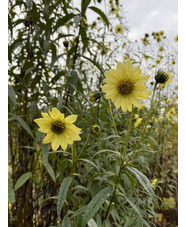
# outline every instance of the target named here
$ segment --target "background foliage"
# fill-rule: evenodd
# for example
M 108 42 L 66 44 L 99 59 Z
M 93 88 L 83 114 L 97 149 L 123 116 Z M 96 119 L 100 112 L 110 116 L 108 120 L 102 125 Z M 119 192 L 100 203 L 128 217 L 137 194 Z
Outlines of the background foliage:
M 99 5 L 101 1 L 82 0 L 80 8 L 71 0 L 11 0 L 9 4 L 8 24 L 9 28 L 9 83 L 8 87 L 9 97 L 8 107 L 9 111 L 9 163 L 8 167 L 9 175 L 9 226 L 86 226 L 143 226 L 177 226 L 177 58 L 177 50 L 170 48 L 164 31 L 152 31 L 152 34 L 144 34 L 141 40 L 131 41 L 128 37 L 129 30 L 123 9 L 119 1 L 105 1 L 104 8 Z M 116 174 L 119 170 L 118 138 L 115 133 L 111 116 L 108 107 L 108 103 L 101 91 L 104 81 L 104 71 L 116 66 L 117 61 L 125 62 L 129 57 L 135 66 L 139 66 L 143 69 L 143 73 L 151 76 L 148 86 L 152 92 L 155 72 L 160 68 L 171 73 L 174 79 L 172 85 L 157 90 L 151 118 L 144 138 L 134 158 L 122 172 L 120 181 L 115 185 Z M 38 127 L 32 120 L 40 116 L 40 111 L 47 112 L 51 107 L 56 107 L 66 115 L 77 114 L 78 118 L 76 125 L 82 129 L 81 140 L 65 151 L 51 151 L 51 146 L 42 144 L 43 134 L 37 131 Z M 132 127 L 127 154 L 128 159 L 133 149 L 138 141 L 148 113 L 149 103 L 141 110 L 135 109 L 132 121 Z M 126 136 L 130 114 L 114 109 L 113 113 L 117 128 L 121 136 Z M 100 92 L 101 98 L 96 101 L 91 101 L 88 95 L 92 92 Z M 96 124 L 102 129 L 98 134 L 91 133 L 91 127 Z M 117 188 L 117 195 L 110 203 L 113 187 Z M 75 165 L 72 170 L 72 151 L 77 155 Z M 95 14 L 95 20 L 90 22 L 88 16 L 91 11 Z M 135 126 L 135 122 L 141 117 L 141 123 Z M 119 24 L 121 30 L 115 29 Z M 109 211 L 106 219 L 104 215 Z

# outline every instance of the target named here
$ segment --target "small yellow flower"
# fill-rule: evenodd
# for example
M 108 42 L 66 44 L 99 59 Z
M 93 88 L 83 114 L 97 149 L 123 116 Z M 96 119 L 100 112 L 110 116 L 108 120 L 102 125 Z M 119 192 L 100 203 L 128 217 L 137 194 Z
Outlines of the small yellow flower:
M 138 116 L 140 115 L 136 114 L 134 116 L 136 119 L 140 117 Z
M 119 7 L 115 8 L 112 8 L 110 12 L 112 14 L 118 14 L 119 10 Z
M 175 42 L 178 42 L 178 34 L 174 39 Z
M 134 126 L 136 127 L 141 123 L 142 119 L 143 118 L 139 118 L 135 121 Z
M 120 35 L 123 31 L 123 26 L 121 25 L 116 25 L 115 30 L 116 35 L 117 34 L 120 33 Z
M 163 36 L 164 35 L 164 31 L 162 29 L 159 33 L 160 36 Z
M 173 209 L 175 207 L 176 203 L 175 199 L 172 197 L 168 198 L 163 198 L 163 204 L 162 204 L 164 209 L 166 210 Z
M 158 43 L 161 42 L 161 39 L 158 35 L 156 39 L 156 40 Z
M 156 186 L 157 182 L 158 184 L 158 179 L 155 178 L 151 184 L 151 186 Z
M 168 99 L 166 100 L 167 104 L 171 104 L 172 102 L 172 100 Z
M 116 69 L 109 69 L 111 70 L 105 72 L 106 79 L 105 80 L 106 84 L 102 87 L 102 91 L 106 93 L 106 98 L 112 100 L 116 108 L 117 108 L 121 107 L 124 112 L 128 111 L 127 110 L 131 111 L 132 109 L 132 105 L 134 105 L 139 108 L 142 106 L 138 99 L 142 100 L 147 99 L 150 94 L 151 96 L 151 93 L 147 88 L 145 84 L 148 80 L 149 79 L 149 75 L 142 76 L 142 70 L 139 70 L 138 67 L 133 67 L 130 59 L 128 59 L 125 64 L 118 62 L 117 65 Z
M 38 129 L 40 132 L 47 133 L 47 134 L 43 140 L 43 143 L 46 144 L 51 142 L 52 148 L 54 151 L 58 149 L 59 146 L 61 146 L 63 150 L 66 150 L 68 144 L 72 145 L 73 141 L 77 141 L 81 140 L 81 139 L 78 134 L 80 133 L 81 129 L 77 127 L 73 124 L 72 123 L 76 121 L 77 117 L 77 115 L 71 115 L 65 118 L 63 113 L 62 113 L 56 108 L 52 108 L 52 111 L 49 110 L 49 115 L 46 113 L 41 112 L 42 117 L 44 118 L 39 118 L 34 120 L 38 125 L 40 128 Z
M 158 58 L 163 59 L 163 56 L 161 55 L 158 56 L 160 57 Z
M 130 58 L 128 57 L 130 56 L 127 55 L 123 56 L 123 60 L 126 61 L 126 60 Z
M 148 45 L 149 43 L 149 41 L 145 38 L 141 38 L 141 42 L 142 41 L 144 45 Z
M 8 207 L 11 212 L 12 209 L 12 204 L 10 203 L 8 203 Z
M 163 117 L 162 116 L 158 116 L 160 117 L 156 120 L 161 121 Z
M 163 52 L 164 51 L 164 47 L 162 45 L 159 49 L 159 52 Z
M 178 173 L 178 169 L 174 170 L 172 172 L 176 174 Z
M 175 60 L 172 60 L 171 64 L 174 65 L 176 64 Z
M 160 60 L 158 60 L 160 59 L 156 60 L 156 64 L 160 64 Z

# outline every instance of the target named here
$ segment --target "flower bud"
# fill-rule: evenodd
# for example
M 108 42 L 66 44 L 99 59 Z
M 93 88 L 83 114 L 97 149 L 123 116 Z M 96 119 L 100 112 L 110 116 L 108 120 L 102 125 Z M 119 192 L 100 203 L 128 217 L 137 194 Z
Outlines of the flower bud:
M 156 83 L 156 84 L 161 83 L 159 84 L 164 84 L 169 78 L 169 77 L 168 73 L 165 72 L 161 70 L 158 70 L 158 71 L 155 77 Z
M 100 92 L 91 92 L 89 95 L 89 100 L 94 102 L 100 99 L 101 95 Z
M 64 47 L 68 48 L 69 43 L 67 42 L 69 41 L 64 41 L 63 43 Z
M 94 125 L 93 127 L 92 125 L 91 132 L 93 134 L 99 134 L 101 130 L 99 126 L 98 125 Z

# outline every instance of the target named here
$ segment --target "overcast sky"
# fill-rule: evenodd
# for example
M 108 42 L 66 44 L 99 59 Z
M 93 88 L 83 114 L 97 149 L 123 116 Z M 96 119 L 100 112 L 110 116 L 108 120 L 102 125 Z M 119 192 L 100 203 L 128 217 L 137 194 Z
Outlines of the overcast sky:
M 161 30 L 164 30 L 168 40 L 174 43 L 174 39 L 177 34 L 178 36 L 178 0 L 120 0 L 119 2 L 123 7 L 128 23 L 129 28 L 130 26 L 129 38 L 136 39 L 142 38 L 144 35 L 144 33 L 152 33 L 153 31 L 157 32 Z M 88 17 L 90 21 L 95 20 L 95 15 L 90 9 Z M 102 0 L 102 4 L 96 2 L 96 7 L 100 8 L 100 9 L 104 10 L 104 0 Z M 74 2 L 75 6 L 80 5 L 81 0 L 75 0 Z M 110 0 L 105 0 L 108 5 Z M 90 5 L 94 5 L 93 0 Z
M 174 38 L 178 33 L 178 0 L 120 0 L 120 2 L 123 6 L 126 13 L 126 17 L 128 21 L 130 28 L 129 38 L 130 37 L 136 39 L 142 37 L 145 32 L 150 33 L 152 33 L 152 31 L 157 31 L 164 30 L 166 35 L 167 35 L 168 40 L 170 41 L 174 40 Z

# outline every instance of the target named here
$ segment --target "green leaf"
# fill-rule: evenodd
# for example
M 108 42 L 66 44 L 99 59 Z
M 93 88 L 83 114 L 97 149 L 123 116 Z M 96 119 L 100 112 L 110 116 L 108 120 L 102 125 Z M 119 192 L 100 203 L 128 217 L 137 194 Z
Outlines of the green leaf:
M 52 167 L 48 161 L 48 154 L 49 156 L 48 151 L 48 146 L 47 144 L 43 144 L 41 145 L 42 157 L 42 163 L 46 169 L 48 173 L 49 173 L 55 183 L 56 178 L 55 180 L 55 176 L 54 171 Z
M 72 217 L 74 218 L 74 217 L 83 213 L 84 213 L 87 208 L 87 205 L 84 206 L 75 211 Z
M 68 14 L 65 16 L 59 19 L 58 20 L 56 23 L 55 30 L 54 28 L 55 31 L 60 27 L 64 25 L 71 19 L 75 16 L 77 16 L 75 14 L 71 13 L 69 14 Z
M 109 187 L 102 189 L 92 200 L 87 206 L 87 207 L 84 214 L 83 213 L 82 226 L 85 226 L 89 220 L 93 217 L 100 208 L 107 198 L 111 195 L 112 191 L 113 190 Z
M 98 170 L 99 173 L 100 171 L 98 167 L 98 166 L 91 161 L 87 159 L 79 158 L 81 159 L 76 160 L 78 161 L 82 161 L 92 165 L 94 167 Z
M 81 40 L 83 44 L 83 53 L 85 51 L 88 45 L 88 40 L 86 31 L 86 27 L 84 26 L 82 26 L 81 29 Z
M 87 8 L 91 1 L 92 0 L 81 0 L 81 11 L 85 13 L 83 14 L 85 14 Z
M 130 183 L 131 188 L 131 192 L 132 194 L 135 188 L 135 180 L 131 175 L 126 172 L 124 174 L 126 175 Z
M 143 219 L 138 208 L 136 206 L 127 196 L 122 189 L 122 193 L 120 193 L 118 194 L 126 199 L 126 200 L 131 206 L 134 210 L 139 216 L 141 224 L 141 226 L 143 226 L 142 223 L 143 223 Z M 121 189 L 120 187 L 119 189 Z
M 128 170 L 134 174 L 140 183 L 151 197 L 153 198 L 155 202 L 157 202 L 156 200 L 156 196 L 151 186 L 151 184 L 147 177 L 141 172 L 137 169 L 133 167 L 128 167 L 130 166 L 126 167 Z
M 81 56 L 84 58 L 88 60 L 89 61 L 99 69 L 102 74 L 103 74 L 103 70 L 99 64 L 95 61 L 85 56 Z
M 14 119 L 18 121 L 20 125 L 24 128 L 31 137 L 34 138 L 34 137 L 30 128 L 26 122 L 20 117 L 12 113 L 8 113 L 12 116 L 13 116 Z
M 16 94 L 12 86 L 10 85 L 8 85 L 8 94 L 13 104 L 16 105 Z
M 11 179 L 8 179 L 8 202 L 12 204 L 15 202 L 15 193 L 13 189 L 13 183 Z
M 61 210 L 66 199 L 67 194 L 73 178 L 72 176 L 69 176 L 65 178 L 62 183 L 59 190 L 57 205 L 57 211 L 58 219 L 61 220 L 60 216 Z
M 62 76 L 66 74 L 66 71 L 64 70 L 59 71 L 52 79 L 51 82 L 52 84 L 56 83 L 58 79 L 60 79 Z
M 73 70 L 70 76 L 70 86 L 71 84 L 70 89 L 70 94 L 73 94 L 74 90 L 74 87 L 77 87 L 77 83 L 79 78 L 78 79 L 78 75 L 77 72 Z
M 94 219 L 91 218 L 88 222 L 89 223 L 87 223 L 89 227 L 98 227 L 98 226 L 94 220 Z
M 23 174 L 17 181 L 14 188 L 16 190 L 20 188 L 26 181 L 32 177 L 32 173 L 30 172 L 26 172 L 28 173 Z
M 99 8 L 92 6 L 90 6 L 89 9 L 93 10 L 95 12 L 100 15 L 105 22 L 108 28 L 109 28 L 109 24 L 110 24 L 107 17 L 104 13 L 104 12 L 99 9 Z
M 57 55 L 52 61 L 50 65 L 51 69 L 53 67 L 56 61 L 58 61 L 59 58 L 66 54 L 67 53 L 62 53 L 64 54 Z
M 71 225 L 70 220 L 68 216 L 65 216 L 62 221 L 62 227 L 71 227 Z
M 95 153 L 92 157 L 92 158 L 97 155 L 100 154 L 105 153 L 110 154 L 110 153 L 115 155 L 120 158 L 121 154 L 120 156 L 120 152 L 112 150 L 106 149 L 102 150 L 101 150 Z

